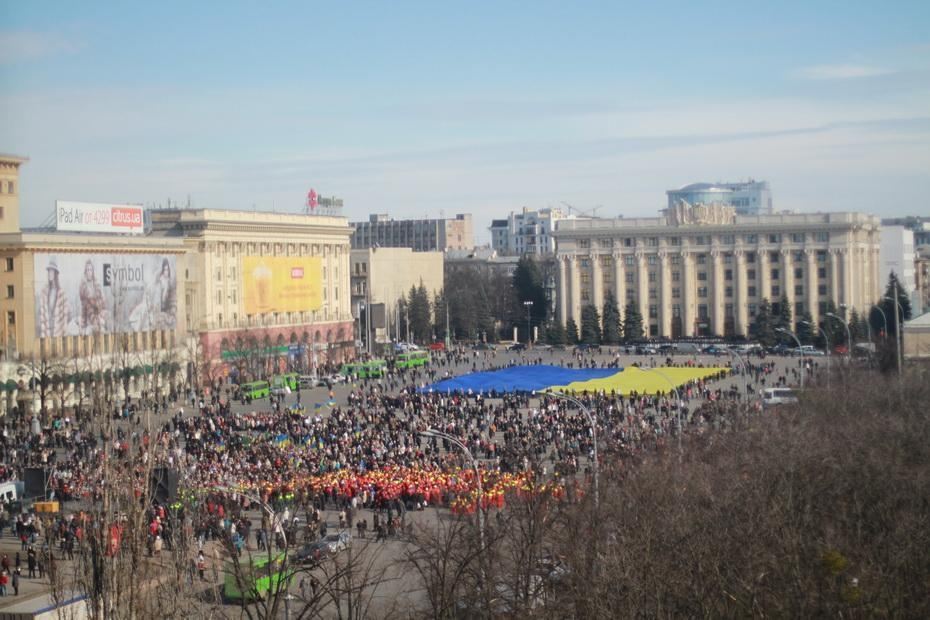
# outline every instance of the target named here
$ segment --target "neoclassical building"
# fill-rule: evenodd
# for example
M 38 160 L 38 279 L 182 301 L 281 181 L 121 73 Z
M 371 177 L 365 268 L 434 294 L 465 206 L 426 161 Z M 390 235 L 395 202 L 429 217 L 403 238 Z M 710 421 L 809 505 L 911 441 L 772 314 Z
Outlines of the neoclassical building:
M 622 313 L 628 302 L 638 306 L 647 334 L 654 337 L 729 336 L 745 335 L 764 297 L 777 306 L 784 295 L 796 318 L 806 311 L 818 323 L 830 302 L 863 312 L 879 298 L 882 285 L 879 278 L 879 218 L 859 213 L 778 214 L 737 216 L 733 207 L 717 205 L 691 205 L 681 202 L 658 218 L 561 220 L 554 234 L 557 242 L 558 276 L 557 317 L 564 324 L 571 317 L 580 327 L 581 307 L 592 304 L 601 314 L 606 293 L 613 292 Z

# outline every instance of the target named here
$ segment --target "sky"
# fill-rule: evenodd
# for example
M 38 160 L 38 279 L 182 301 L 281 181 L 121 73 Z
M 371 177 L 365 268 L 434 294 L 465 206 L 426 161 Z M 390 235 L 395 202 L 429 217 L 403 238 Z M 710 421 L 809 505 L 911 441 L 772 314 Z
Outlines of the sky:
M 603 217 L 653 216 L 666 204 L 665 191 L 698 181 L 762 179 L 771 183 L 776 210 L 861 211 L 883 216 L 930 213 L 930 2 L 635 3 L 471 2 L 120 3 L 30 2 L 0 0 L 0 151 L 29 157 L 20 174 L 23 225 L 39 225 L 52 215 L 55 200 L 68 200 L 300 212 L 309 189 L 345 200 L 344 214 L 354 221 L 381 212 L 397 218 L 473 215 L 477 241 L 487 242 L 490 220 L 518 210 L 570 205 Z

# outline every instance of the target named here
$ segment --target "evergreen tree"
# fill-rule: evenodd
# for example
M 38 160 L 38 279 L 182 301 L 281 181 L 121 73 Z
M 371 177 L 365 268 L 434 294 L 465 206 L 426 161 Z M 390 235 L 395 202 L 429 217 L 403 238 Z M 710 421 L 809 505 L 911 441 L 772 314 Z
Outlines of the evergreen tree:
M 631 301 L 626 306 L 624 314 L 623 327 L 623 338 L 624 342 L 630 342 L 638 340 L 643 337 L 643 318 L 638 308 L 635 303 Z
M 613 292 L 609 292 L 605 298 L 602 315 L 602 322 L 603 326 L 602 333 L 602 340 L 605 344 L 612 345 L 619 344 L 621 340 L 621 326 L 619 309 L 615 298 Z
M 548 326 L 546 336 L 547 342 L 552 345 L 566 345 L 566 332 L 565 328 L 559 320 L 554 321 Z
M 512 314 L 515 324 L 522 332 L 526 327 L 527 307 L 523 304 L 528 301 L 532 302 L 530 309 L 530 320 L 531 326 L 540 326 L 544 324 L 547 318 L 547 305 L 542 273 L 537 262 L 528 255 L 524 255 L 519 261 L 512 277 L 513 303 Z
M 414 342 L 423 343 L 429 342 L 431 330 L 431 317 L 429 297 L 425 286 L 421 280 L 419 287 L 412 286 L 408 295 L 408 314 L 410 325 L 410 334 Z
M 888 337 L 896 337 L 897 333 L 898 316 L 899 314 L 902 322 L 910 319 L 912 311 L 909 298 L 905 290 L 900 285 L 897 275 L 893 272 L 891 272 L 882 300 L 878 304 L 886 314 L 888 326 Z M 899 309 L 893 300 L 897 298 Z M 878 319 L 881 320 L 880 314 Z
M 850 347 L 857 342 L 863 340 L 866 336 L 866 332 L 861 329 L 861 321 L 860 316 L 854 308 L 847 318 L 848 322 L 851 340 Z
M 802 345 L 809 345 L 814 344 L 816 340 L 816 336 L 814 332 L 812 316 L 809 312 L 805 311 L 801 315 L 795 327 L 794 331 Z
M 582 307 L 581 326 L 581 343 L 591 345 L 599 345 L 601 341 L 600 322 L 600 318 L 596 307 L 589 304 Z
M 434 313 L 433 322 L 433 334 L 435 339 L 439 341 L 445 341 L 449 336 L 446 332 L 447 306 L 444 292 L 438 292 L 434 295 L 433 306 Z
M 837 307 L 831 298 L 827 303 L 826 307 L 826 311 L 820 322 L 820 327 L 826 335 L 830 345 L 823 344 L 829 346 L 832 352 L 837 345 L 845 344 L 846 338 L 846 334 L 845 329 L 841 322 L 826 315 L 829 314 L 837 314 Z M 822 343 L 822 334 L 820 339 Z
M 791 329 L 793 325 L 793 313 L 791 305 L 788 300 L 787 296 L 783 294 L 779 302 L 778 314 L 774 322 L 775 328 Z
M 565 329 L 566 333 L 565 342 L 569 345 L 574 345 L 578 344 L 578 328 L 573 318 L 569 318 L 566 323 Z
M 757 340 L 762 346 L 769 347 L 774 345 L 779 340 L 775 331 L 776 326 L 770 303 L 767 298 L 763 298 L 759 305 L 755 316 L 750 326 L 750 333 L 753 339 Z

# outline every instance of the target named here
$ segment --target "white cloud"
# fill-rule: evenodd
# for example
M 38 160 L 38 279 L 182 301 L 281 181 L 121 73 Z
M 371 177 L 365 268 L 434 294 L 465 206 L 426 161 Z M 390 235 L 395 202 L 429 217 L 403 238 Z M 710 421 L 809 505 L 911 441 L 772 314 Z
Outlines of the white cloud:
M 77 42 L 60 34 L 30 31 L 0 31 L 0 64 L 13 64 L 30 61 L 60 54 L 72 53 L 80 49 Z
M 815 65 L 801 68 L 792 73 L 796 77 L 809 80 L 839 80 L 856 79 L 880 76 L 896 73 L 892 70 L 875 66 L 852 64 L 826 64 L 824 65 Z

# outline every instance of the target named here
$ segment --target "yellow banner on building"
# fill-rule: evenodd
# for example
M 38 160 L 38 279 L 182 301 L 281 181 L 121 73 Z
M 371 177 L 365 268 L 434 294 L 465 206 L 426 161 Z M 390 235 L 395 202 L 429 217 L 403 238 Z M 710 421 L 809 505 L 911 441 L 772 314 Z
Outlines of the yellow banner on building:
M 320 257 L 270 257 L 248 256 L 242 258 L 243 280 L 243 301 L 246 314 L 258 314 L 272 312 L 292 312 L 318 310 L 322 305 L 322 262 Z

